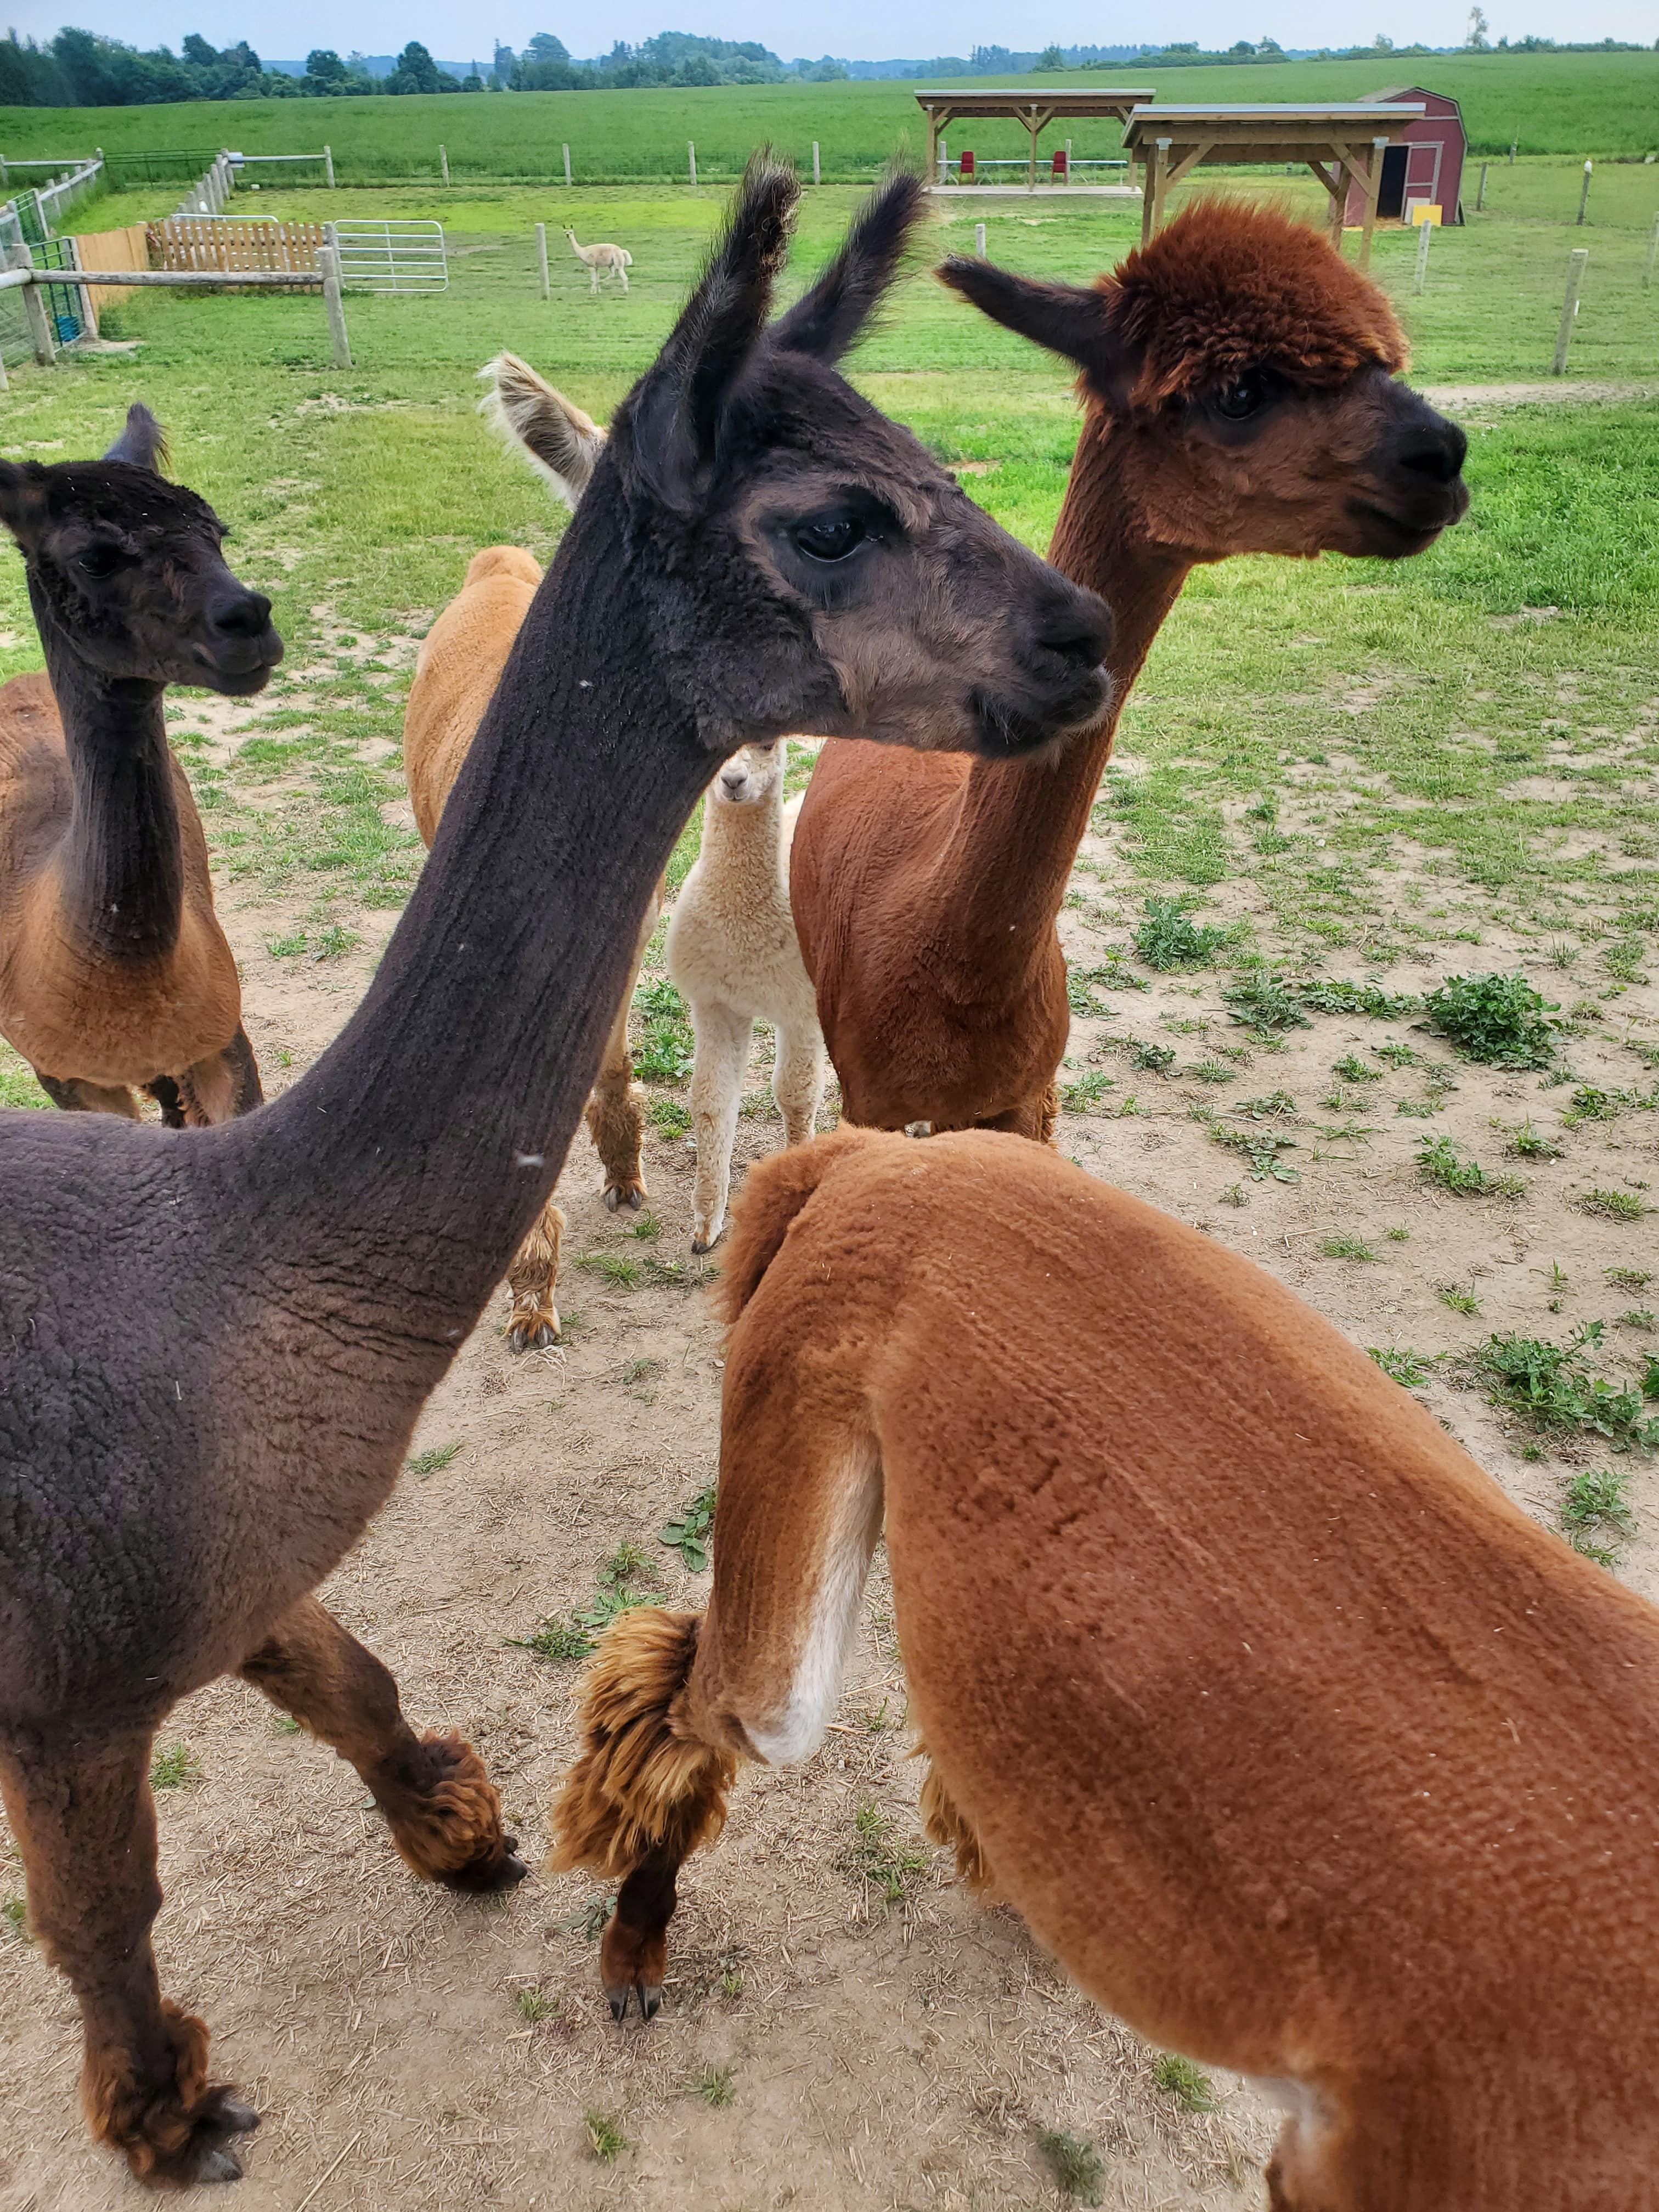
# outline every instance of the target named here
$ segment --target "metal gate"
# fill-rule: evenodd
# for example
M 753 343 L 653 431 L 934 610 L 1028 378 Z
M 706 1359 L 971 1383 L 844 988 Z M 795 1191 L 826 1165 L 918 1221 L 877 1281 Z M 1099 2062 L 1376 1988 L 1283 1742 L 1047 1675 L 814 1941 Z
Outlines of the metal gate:
M 325 226 L 340 257 L 342 283 L 398 293 L 420 294 L 444 290 L 447 283 L 447 252 L 441 223 L 435 221 L 356 221 L 335 222 Z

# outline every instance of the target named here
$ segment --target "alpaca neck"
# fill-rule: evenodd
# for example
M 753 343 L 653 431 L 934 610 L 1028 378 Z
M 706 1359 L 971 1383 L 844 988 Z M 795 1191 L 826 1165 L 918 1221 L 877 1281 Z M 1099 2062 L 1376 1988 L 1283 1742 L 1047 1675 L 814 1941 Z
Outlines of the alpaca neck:
M 761 896 L 784 887 L 781 837 L 784 778 L 780 772 L 760 800 L 738 805 L 718 798 L 712 787 L 705 802 L 702 844 L 699 854 L 704 880 L 714 878 L 724 885 L 738 888 L 744 896 Z
M 975 760 L 966 778 L 951 851 L 950 872 L 960 900 L 964 928 L 975 937 L 969 957 L 986 987 L 1004 991 L 1010 969 L 1017 972 L 1047 948 L 1127 696 L 1193 563 L 1188 556 L 1148 539 L 1141 518 L 1124 492 L 1114 443 L 1122 434 L 1104 410 L 1090 408 L 1048 556 L 1060 572 L 1104 598 L 1113 615 L 1113 638 L 1105 665 L 1113 682 L 1112 704 L 1101 723 L 1053 756 L 1034 763 Z
M 519 1243 L 548 1198 L 595 1076 L 647 897 L 709 773 L 711 750 L 663 683 L 649 611 L 623 542 L 622 501 L 615 484 L 595 480 L 529 613 L 443 813 L 430 858 L 359 1011 L 308 1075 L 263 1114 L 224 1133 L 229 1146 L 245 1146 L 244 1172 L 285 1220 L 259 1232 L 266 1252 L 280 1246 L 295 1294 L 324 1323 L 428 1389 L 478 1317 Z
M 63 725 L 73 786 L 73 811 L 58 853 L 59 902 L 65 926 L 76 943 L 103 959 L 137 963 L 167 955 L 177 943 L 181 921 L 183 867 L 175 784 L 166 737 L 161 684 L 95 677 L 68 647 L 48 619 L 40 623 L 50 678 Z

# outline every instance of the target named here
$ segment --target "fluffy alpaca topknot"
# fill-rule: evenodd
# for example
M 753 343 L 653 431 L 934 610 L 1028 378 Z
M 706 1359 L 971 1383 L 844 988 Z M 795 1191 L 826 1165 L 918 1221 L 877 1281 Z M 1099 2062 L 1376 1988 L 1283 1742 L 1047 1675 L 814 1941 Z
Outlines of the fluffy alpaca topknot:
M 1406 367 L 1409 352 L 1404 334 L 1382 291 L 1312 228 L 1259 205 L 1206 197 L 1184 209 L 1146 245 L 1135 250 L 1099 285 L 1116 330 L 1141 349 L 1141 366 L 1130 398 L 1145 408 L 1228 384 L 1249 368 L 1268 367 L 1303 386 L 1339 386 L 1369 363 L 1395 373 Z

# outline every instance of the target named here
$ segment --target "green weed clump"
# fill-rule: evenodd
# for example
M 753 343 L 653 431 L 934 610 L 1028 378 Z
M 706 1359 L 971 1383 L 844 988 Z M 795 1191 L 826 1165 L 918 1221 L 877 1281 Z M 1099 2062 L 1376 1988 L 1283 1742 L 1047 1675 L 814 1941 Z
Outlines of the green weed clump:
M 187 1744 L 181 1743 L 157 1751 L 153 1758 L 149 1778 L 152 1790 L 157 1791 L 181 1788 L 199 1779 L 201 1771 L 194 1753 Z
M 1146 1042 L 1137 1042 L 1133 1044 L 1130 1055 L 1132 1065 L 1138 1069 L 1165 1075 L 1174 1066 L 1177 1057 L 1175 1048 Z
M 432 1449 L 409 1459 L 406 1462 L 407 1472 L 422 1478 L 446 1468 L 453 1462 L 460 1448 L 457 1442 Z
M 1572 1200 L 1576 1211 L 1607 1219 L 1629 1222 L 1641 1218 L 1652 1209 L 1633 1193 L 1607 1189 L 1595 1187 Z
M 894 1820 L 872 1802 L 866 1802 L 855 1811 L 853 1835 L 836 1856 L 836 1864 L 845 1875 L 878 1891 L 886 1903 L 895 1903 L 913 1889 L 929 1863 L 925 1852 L 896 1840 Z
M 1312 1026 L 1298 1000 L 1279 977 L 1262 972 L 1223 989 L 1221 996 L 1233 1020 L 1259 1034 L 1275 1035 L 1297 1027 Z
M 1351 1083 L 1373 1083 L 1382 1079 L 1380 1072 L 1360 1060 L 1356 1054 L 1351 1052 L 1332 1064 L 1332 1073 L 1343 1080 Z
M 1320 1250 L 1323 1256 L 1352 1261 L 1374 1261 L 1377 1256 L 1371 1247 L 1358 1236 L 1347 1233 L 1328 1236 L 1322 1241 Z
M 1506 1149 L 1512 1156 L 1526 1159 L 1556 1158 L 1563 1156 L 1563 1148 L 1542 1133 L 1535 1130 L 1528 1115 L 1510 1136 Z
M 693 1571 L 702 1572 L 708 1565 L 708 1544 L 714 1520 L 716 1493 L 714 1484 L 705 1486 L 659 1531 L 659 1540 L 668 1547 L 678 1550 L 685 1565 Z
M 1547 1001 L 1519 974 L 1473 974 L 1450 977 L 1425 996 L 1424 1006 L 1437 1030 L 1471 1059 L 1510 1070 L 1542 1069 L 1554 1061 L 1562 1024 L 1552 1018 L 1559 1010 L 1557 1003 Z
M 1206 963 L 1218 948 L 1228 943 L 1232 933 L 1224 927 L 1195 925 L 1188 917 L 1191 899 L 1152 897 L 1145 902 L 1145 918 L 1131 933 L 1136 954 L 1147 965 L 1160 971 L 1187 969 Z
M 628 2146 L 617 2117 L 590 2107 L 583 2113 L 583 2124 L 591 2154 L 601 2163 L 611 2164 Z
M 1563 1534 L 1576 1552 L 1609 1570 L 1616 1562 L 1618 1544 L 1635 1535 L 1635 1515 L 1627 1496 L 1629 1475 L 1618 1470 L 1581 1471 L 1565 1484 L 1559 1511 Z
M 642 1082 L 671 1086 L 684 1082 L 690 1074 L 695 1044 L 688 1010 L 679 992 L 666 977 L 643 978 L 635 990 L 635 1006 L 642 1018 L 642 1029 L 634 1054 L 635 1071 Z
M 1585 1355 L 1601 1346 L 1604 1324 L 1595 1322 L 1582 1324 L 1561 1346 L 1508 1332 L 1495 1334 L 1471 1355 L 1474 1371 L 1488 1385 L 1492 1403 L 1526 1416 L 1540 1432 L 1601 1436 L 1618 1449 L 1659 1449 L 1659 1418 L 1645 1414 L 1643 1391 L 1635 1386 L 1619 1387 L 1592 1371 Z
M 1039 2133 L 1036 2145 L 1061 2193 L 1086 2207 L 1097 2207 L 1102 2203 L 1101 2190 L 1104 2179 L 1104 2168 L 1097 2149 L 1090 2141 L 1054 2130 Z
M 1106 1092 L 1115 1087 L 1115 1080 L 1098 1069 L 1086 1070 L 1060 1088 L 1060 1103 L 1063 1110 L 1086 1115 L 1099 1109 Z
M 1421 1180 L 1457 1196 L 1478 1195 L 1519 1198 L 1526 1188 L 1519 1177 L 1508 1174 L 1490 1175 L 1474 1158 L 1461 1157 L 1453 1139 L 1444 1135 L 1419 1139 L 1416 1165 Z
M 1235 1128 L 1212 1121 L 1208 1127 L 1212 1140 L 1243 1155 L 1246 1158 L 1251 1180 L 1258 1182 L 1271 1179 L 1287 1184 L 1298 1184 L 1301 1174 L 1281 1158 L 1284 1152 L 1297 1148 L 1294 1139 L 1276 1132 L 1255 1128 Z
M 1198 2115 L 1216 2109 L 1212 2080 L 1193 2062 L 1180 2053 L 1163 2053 L 1154 2063 L 1153 2077 L 1157 2086 L 1175 2096 L 1187 2111 Z
M 1418 1354 L 1408 1347 L 1388 1347 L 1369 1346 L 1368 1355 L 1383 1372 L 1405 1388 L 1414 1389 L 1429 1381 L 1429 1356 Z
M 1286 987 L 1299 1005 L 1320 1012 L 1364 1016 L 1382 1019 L 1402 1018 L 1419 1010 L 1422 1002 L 1413 994 L 1391 994 L 1373 981 L 1362 983 L 1331 979 L 1318 979 Z
M 584 1659 L 592 1652 L 603 1631 L 623 1612 L 660 1602 L 665 1593 L 641 1572 L 647 1564 L 643 1553 L 633 1543 L 623 1543 L 601 1571 L 594 1595 L 587 1606 L 575 1610 L 562 1620 L 549 1615 L 527 1638 L 507 1638 L 507 1644 L 547 1661 L 568 1662 Z
M 688 1109 L 674 1098 L 659 1096 L 651 1098 L 647 1109 L 647 1118 L 658 1135 L 668 1142 L 685 1137 L 691 1128 L 691 1116 Z

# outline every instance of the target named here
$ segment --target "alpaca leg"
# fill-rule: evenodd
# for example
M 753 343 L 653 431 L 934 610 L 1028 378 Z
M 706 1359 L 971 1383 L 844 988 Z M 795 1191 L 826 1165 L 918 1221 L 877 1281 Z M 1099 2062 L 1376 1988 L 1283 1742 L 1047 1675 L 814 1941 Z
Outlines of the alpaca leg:
M 539 1218 L 515 1255 L 507 1274 L 514 1306 L 507 1339 L 513 1352 L 547 1348 L 557 1340 L 562 1326 L 554 1296 L 566 1217 L 550 1198 Z
M 596 264 L 590 264 L 590 287 L 591 295 L 597 296 L 599 287 L 599 273 Z
M 666 884 L 660 881 L 641 922 L 632 964 L 606 1043 L 599 1074 L 585 1110 L 589 1133 L 605 1170 L 605 1204 L 613 1212 L 624 1205 L 637 1212 L 647 1195 L 641 1155 L 643 1130 L 643 1099 L 635 1082 L 629 1042 L 629 1021 L 636 981 L 660 910 Z
M 752 1018 L 724 1005 L 694 1005 L 695 1050 L 690 1095 L 696 1151 L 692 1253 L 706 1253 L 717 1241 L 725 1222 L 735 1127 L 752 1034 Z
M 137 1101 L 130 1089 L 125 1086 L 103 1086 L 76 1079 L 61 1079 L 52 1078 L 35 1068 L 36 1079 L 56 1106 L 64 1110 L 114 1114 L 135 1120 L 141 1118 Z
M 776 1057 L 772 1085 L 773 1095 L 785 1121 L 787 1145 L 792 1146 L 810 1140 L 822 1102 L 826 1074 L 826 1055 L 821 1032 L 815 1021 L 803 1027 L 780 1024 L 777 1030 Z
M 619 265 L 616 272 L 619 279 L 623 291 L 626 295 L 629 290 L 629 282 L 625 268 Z
M 244 1030 L 240 1027 L 229 1046 L 185 1069 L 177 1079 L 178 1097 L 189 1126 L 211 1126 L 228 1121 L 264 1103 L 257 1063 Z
M 170 1128 L 182 1128 L 187 1126 L 186 1116 L 177 1084 L 171 1076 L 161 1075 L 144 1088 L 159 1106 L 163 1125 Z
M 416 1737 L 402 1715 L 395 1679 L 380 1662 L 354 1639 L 313 1597 L 294 1606 L 240 1669 L 243 1677 L 355 1766 L 387 1819 L 400 1855 L 417 1874 L 461 1891 L 488 1891 L 510 1887 L 528 1870 L 515 1855 L 517 1839 L 502 1832 L 498 1796 L 474 1750 L 457 1735 Z
M 208 2031 L 204 2022 L 161 1996 L 149 1931 L 162 1899 L 156 1873 L 156 1832 L 147 1773 L 152 1741 L 148 1731 L 106 1742 L 56 1747 L 12 1741 L 0 1755 L 0 1793 L 23 1860 L 31 1923 L 46 1958 L 66 1975 L 80 2006 L 83 2029 L 82 2103 L 93 2135 L 124 2154 L 134 2176 L 152 2186 L 185 2187 L 200 2182 L 234 2180 L 242 2170 L 227 2140 L 258 2124 L 257 2113 L 207 2076 Z

